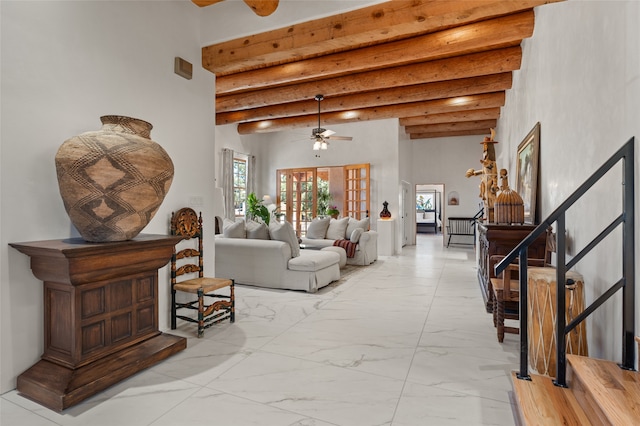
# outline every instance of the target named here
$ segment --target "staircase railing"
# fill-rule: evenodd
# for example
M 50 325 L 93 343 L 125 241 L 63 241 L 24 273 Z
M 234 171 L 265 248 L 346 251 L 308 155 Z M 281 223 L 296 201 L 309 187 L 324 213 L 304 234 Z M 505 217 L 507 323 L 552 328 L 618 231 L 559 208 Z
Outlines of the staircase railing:
M 484 214 L 484 207 L 482 203 L 481 203 L 478 211 L 472 218 L 474 222 L 474 224 L 481 220 Z
M 555 222 L 557 239 L 556 294 L 556 378 L 554 382 L 557 386 L 566 387 L 566 335 L 577 326 L 619 290 L 622 290 L 622 359 L 621 368 L 634 370 L 635 286 L 634 216 L 634 138 L 632 137 L 567 199 L 508 254 L 494 269 L 496 276 L 502 272 L 508 264 L 518 258 L 520 274 L 519 310 L 520 332 L 520 369 L 517 375 L 519 379 L 531 380 L 528 371 L 528 355 L 527 282 L 527 257 L 528 247 Z M 608 235 L 622 224 L 622 277 L 567 325 L 565 314 L 565 288 L 566 272 L 576 264 Z M 623 171 L 622 200 L 622 213 L 605 228 L 570 261 L 566 260 L 565 212 L 613 167 L 621 160 Z

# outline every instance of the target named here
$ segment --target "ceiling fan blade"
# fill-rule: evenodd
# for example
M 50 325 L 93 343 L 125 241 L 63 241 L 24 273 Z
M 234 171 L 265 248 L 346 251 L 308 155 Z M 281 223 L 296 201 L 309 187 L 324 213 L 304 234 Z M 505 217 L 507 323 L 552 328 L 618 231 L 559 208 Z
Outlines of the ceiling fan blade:
M 339 136 L 335 135 L 337 136 L 330 136 L 326 137 L 326 139 L 333 140 L 342 140 L 349 141 L 353 140 L 353 138 L 349 136 Z
M 328 130 L 323 130 L 325 131 L 321 133 L 321 136 L 326 137 L 328 137 L 334 134 L 335 134 L 335 132 L 331 130 L 327 129 Z

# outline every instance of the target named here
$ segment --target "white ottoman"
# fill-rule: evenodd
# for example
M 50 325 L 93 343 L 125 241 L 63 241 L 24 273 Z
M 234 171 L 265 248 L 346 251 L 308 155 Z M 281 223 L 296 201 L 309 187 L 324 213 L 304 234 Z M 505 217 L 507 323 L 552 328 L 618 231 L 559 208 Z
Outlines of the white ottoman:
M 329 251 L 337 253 L 340 256 L 339 267 L 342 268 L 346 265 L 347 259 L 346 251 L 342 247 L 332 246 L 328 246 L 330 247 L 325 247 L 320 250 L 323 251 Z

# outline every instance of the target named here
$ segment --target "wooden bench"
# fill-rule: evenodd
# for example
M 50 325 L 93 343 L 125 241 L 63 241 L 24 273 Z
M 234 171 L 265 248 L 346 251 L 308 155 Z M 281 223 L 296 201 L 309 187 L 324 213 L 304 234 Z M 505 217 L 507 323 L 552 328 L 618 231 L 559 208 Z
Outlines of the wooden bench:
M 449 217 L 448 220 L 447 231 L 448 237 L 447 248 L 452 242 L 452 237 L 457 236 L 472 237 L 472 242 L 454 242 L 454 244 L 475 245 L 476 238 L 475 237 L 476 234 L 475 219 L 470 217 Z

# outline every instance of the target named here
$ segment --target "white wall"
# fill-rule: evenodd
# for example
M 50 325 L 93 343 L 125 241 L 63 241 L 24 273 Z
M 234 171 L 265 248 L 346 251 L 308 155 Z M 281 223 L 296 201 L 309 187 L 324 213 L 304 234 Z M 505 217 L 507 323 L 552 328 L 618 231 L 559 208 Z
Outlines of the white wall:
M 0 247 L 1 375 L 0 393 L 14 388 L 17 375 L 35 363 L 43 352 L 43 317 L 42 284 L 31 274 L 28 257 L 9 247 L 7 243 L 64 238 L 78 235 L 70 223 L 58 191 L 54 162 L 55 153 L 63 141 L 79 133 L 100 128 L 99 116 L 109 114 L 129 115 L 153 123 L 152 138 L 163 146 L 174 162 L 175 177 L 168 195 L 155 217 L 143 233 L 167 234 L 170 212 L 188 204 L 190 196 L 203 196 L 204 205 L 196 208 L 207 218 L 213 207 L 210 188 L 215 176 L 214 151 L 214 76 L 200 67 L 199 10 L 189 2 L 56 2 L 19 2 L 3 1 L 1 10 L 2 68 L 1 78 L 2 146 L 1 168 Z M 168 329 L 168 275 L 166 268 L 160 272 L 160 326 Z M 192 81 L 173 74 L 174 56 L 180 56 L 194 64 Z M 206 244 L 207 263 L 213 265 L 213 240 Z
M 510 176 L 515 176 L 515 161 L 517 146 L 537 122 L 541 122 L 541 144 L 540 153 L 542 218 L 546 217 L 630 137 L 636 136 L 636 206 L 640 198 L 638 141 L 640 137 L 640 25 L 640 1 L 569 1 L 537 7 L 534 36 L 523 43 L 523 63 L 520 71 L 514 72 L 513 88 L 508 93 L 497 131 L 499 166 L 510 168 Z M 567 236 L 570 242 L 569 255 L 574 255 L 620 213 L 621 168 L 617 167 L 602 183 L 598 184 L 585 200 L 576 205 L 567 216 Z M 578 264 L 576 269 L 585 276 L 587 301 L 591 301 L 620 277 L 621 235 L 618 231 Z M 588 322 L 588 336 L 591 356 L 621 360 L 620 296 L 616 296 Z M 640 330 L 640 297 L 636 296 L 636 330 Z M 638 255 L 640 228 L 636 225 L 636 259 L 640 259 Z M 640 260 L 636 260 L 636 271 L 640 271 Z M 640 222 L 636 207 L 636 224 Z

